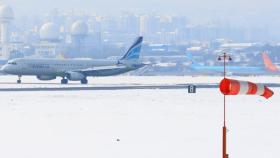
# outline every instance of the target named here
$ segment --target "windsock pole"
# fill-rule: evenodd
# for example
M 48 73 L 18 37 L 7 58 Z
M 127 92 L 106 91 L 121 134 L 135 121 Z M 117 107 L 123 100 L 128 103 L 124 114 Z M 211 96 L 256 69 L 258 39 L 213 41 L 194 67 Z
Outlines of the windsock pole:
M 227 136 L 226 131 L 227 133 L 226 122 L 226 97 L 224 94 L 224 119 L 223 123 L 224 121 L 223 132 L 223 158 L 228 158 L 227 149 Z M 225 56 L 223 56 L 224 62 L 224 79 L 226 76 L 226 53 L 222 54 Z
M 226 96 L 224 93 L 224 102 L 223 109 L 224 107 L 223 112 L 223 121 L 222 136 L 222 158 L 227 158 L 229 157 L 227 153 L 227 135 L 226 120 Z M 224 66 L 224 80 L 226 76 L 226 59 L 227 57 L 230 61 L 231 59 L 232 58 L 225 53 L 224 52 L 222 56 L 219 56 L 219 60 L 221 60 L 221 58 L 223 58 Z
M 224 62 L 224 78 L 220 83 L 220 91 L 223 93 L 224 97 L 224 109 L 223 114 L 224 112 L 223 119 L 223 131 L 222 142 L 223 140 L 222 147 L 222 158 L 229 158 L 229 156 L 227 153 L 227 136 L 226 117 L 226 95 L 258 95 L 268 99 L 273 96 L 274 92 L 266 86 L 262 84 L 258 84 L 251 82 L 247 81 L 243 81 L 231 79 L 227 79 L 226 76 L 226 59 L 231 60 L 232 60 L 230 56 L 225 53 L 222 54 L 224 55 L 219 56 L 218 60 L 223 60 L 220 58 L 223 58 Z
M 226 142 L 227 139 L 226 134 L 227 130 L 226 125 L 226 97 L 224 94 L 224 119 L 223 123 L 224 121 L 223 132 L 223 158 L 227 158 L 228 157 L 227 154 L 227 146 L 226 148 L 227 144 L 227 140 Z M 226 76 L 226 60 L 225 62 L 226 58 L 226 54 L 225 52 L 223 57 L 224 61 L 224 79 Z

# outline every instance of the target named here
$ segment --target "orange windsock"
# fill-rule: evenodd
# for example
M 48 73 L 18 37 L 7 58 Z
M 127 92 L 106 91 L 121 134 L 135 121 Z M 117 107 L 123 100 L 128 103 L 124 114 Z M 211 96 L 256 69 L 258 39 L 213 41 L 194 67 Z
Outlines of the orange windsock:
M 224 78 L 220 83 L 220 91 L 225 95 L 259 95 L 264 97 L 267 99 L 273 96 L 274 92 L 271 90 L 266 86 L 262 84 L 257 84 L 250 82 L 246 81 L 242 81 L 230 79 Z

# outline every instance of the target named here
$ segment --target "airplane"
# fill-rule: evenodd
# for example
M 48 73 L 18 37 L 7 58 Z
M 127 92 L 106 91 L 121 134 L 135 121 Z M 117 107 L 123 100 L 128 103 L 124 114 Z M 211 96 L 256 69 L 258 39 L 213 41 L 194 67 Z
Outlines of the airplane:
M 262 53 L 263 63 L 264 61 L 264 66 L 226 66 L 226 70 L 228 74 L 241 75 L 260 75 L 269 74 L 273 75 L 280 74 L 280 72 L 279 70 L 276 66 L 270 59 L 267 53 L 263 52 L 265 53 Z M 223 74 L 224 72 L 224 67 L 222 66 L 205 66 L 198 63 L 194 61 L 191 54 L 188 54 L 187 57 L 192 63 L 190 67 L 193 70 L 200 73 L 207 74 Z
M 32 76 L 36 76 L 40 80 L 53 80 L 58 77 L 62 77 L 61 84 L 66 84 L 70 81 L 80 81 L 82 85 L 88 83 L 87 77 L 92 76 L 92 77 L 99 76 L 109 76 L 122 74 L 131 71 L 144 67 L 146 64 L 140 62 L 139 59 L 143 37 L 139 36 L 123 57 L 117 60 L 101 59 L 35 59 L 21 58 L 10 60 L 4 65 L 1 69 L 4 73 L 12 75 L 17 75 L 18 77 L 17 83 L 21 84 L 21 77 L 25 75 Z

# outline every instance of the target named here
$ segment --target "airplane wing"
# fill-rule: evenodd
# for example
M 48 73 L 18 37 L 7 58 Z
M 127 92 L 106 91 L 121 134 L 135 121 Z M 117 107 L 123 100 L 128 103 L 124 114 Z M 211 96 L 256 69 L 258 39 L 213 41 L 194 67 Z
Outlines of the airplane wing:
M 85 73 L 93 71 L 108 70 L 121 68 L 125 68 L 127 66 L 123 65 L 115 65 L 111 66 L 101 66 L 90 68 L 86 68 L 88 69 L 79 70 L 84 73 Z
M 82 70 L 82 73 L 88 76 L 106 76 L 111 75 L 114 71 L 115 73 L 122 70 L 127 69 L 127 66 L 123 65 L 115 65 L 113 66 L 101 66 L 93 68 L 89 68 L 89 69 Z
M 101 66 L 90 68 L 79 70 L 70 71 L 73 72 L 74 72 L 82 74 L 86 76 L 108 76 L 121 74 L 129 71 L 143 67 L 145 65 L 140 64 L 128 66 L 124 64 L 116 64 L 118 65 L 106 66 Z M 65 72 L 68 73 L 70 73 L 69 72 Z
M 128 67 L 127 65 L 119 64 L 118 65 L 106 66 L 101 66 L 90 68 L 79 70 L 75 70 L 70 72 L 66 72 L 66 74 L 72 72 L 79 73 L 85 76 L 108 76 L 121 74 L 134 69 L 133 67 Z

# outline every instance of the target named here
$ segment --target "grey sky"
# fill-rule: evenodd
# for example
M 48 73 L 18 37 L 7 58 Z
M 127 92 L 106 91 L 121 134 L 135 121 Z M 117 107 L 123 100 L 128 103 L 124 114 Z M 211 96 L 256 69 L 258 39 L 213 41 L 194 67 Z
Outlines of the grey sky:
M 278 10 L 280 6 L 280 0 L 191 0 L 143 0 L 139 1 L 127 0 L 2 0 L 2 2 L 7 4 L 11 6 L 14 10 L 15 14 L 21 15 L 28 14 L 42 14 L 52 9 L 57 8 L 63 10 L 84 10 L 85 12 L 92 13 L 96 12 L 102 14 L 119 13 L 123 11 L 128 11 L 146 13 L 154 12 L 163 13 L 172 13 L 177 14 L 186 15 L 190 17 L 203 17 L 207 18 L 218 17 L 234 17 L 241 17 L 256 18 L 256 19 L 269 16 L 269 18 L 275 19 L 280 17 Z

